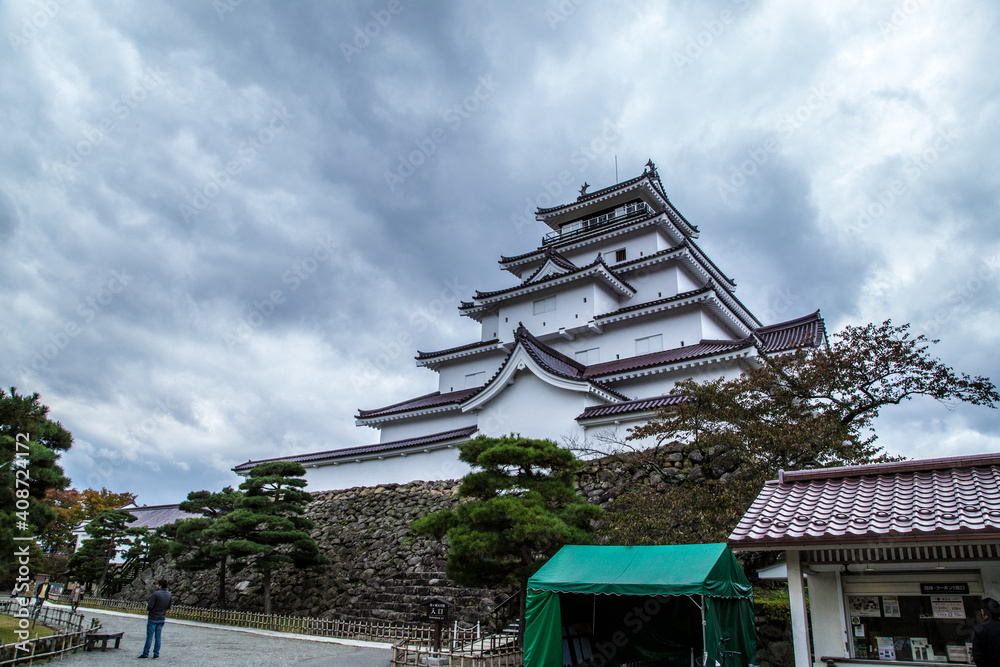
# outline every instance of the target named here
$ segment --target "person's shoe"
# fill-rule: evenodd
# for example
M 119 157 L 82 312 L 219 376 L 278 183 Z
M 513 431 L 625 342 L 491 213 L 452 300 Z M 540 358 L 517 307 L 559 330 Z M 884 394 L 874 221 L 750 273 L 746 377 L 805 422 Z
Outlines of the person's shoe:
M 149 656 L 144 654 L 142 655 L 137 656 L 137 659 L 145 659 Z

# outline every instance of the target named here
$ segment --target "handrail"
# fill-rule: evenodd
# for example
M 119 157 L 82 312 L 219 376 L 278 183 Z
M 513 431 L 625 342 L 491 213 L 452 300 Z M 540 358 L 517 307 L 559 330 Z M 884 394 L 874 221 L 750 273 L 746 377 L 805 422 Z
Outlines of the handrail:
M 559 230 L 553 231 L 545 235 L 542 240 L 542 246 L 579 237 L 600 228 L 612 225 L 627 219 L 652 214 L 652 208 L 644 202 L 634 202 L 618 207 L 614 211 L 582 220 L 568 223 Z M 569 231 L 564 230 L 566 226 L 580 224 L 580 228 Z

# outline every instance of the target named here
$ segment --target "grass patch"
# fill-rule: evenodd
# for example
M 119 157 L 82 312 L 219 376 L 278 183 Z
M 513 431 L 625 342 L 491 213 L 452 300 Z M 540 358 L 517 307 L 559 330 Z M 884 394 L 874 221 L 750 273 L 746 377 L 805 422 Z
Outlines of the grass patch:
M 19 619 L 13 617 L 8 615 L 0 615 L 0 640 L 4 644 L 14 643 L 21 640 L 15 631 L 20 629 Z M 39 623 L 32 624 L 34 625 L 29 624 L 30 638 L 34 638 L 35 636 L 44 637 L 55 634 L 53 630 Z

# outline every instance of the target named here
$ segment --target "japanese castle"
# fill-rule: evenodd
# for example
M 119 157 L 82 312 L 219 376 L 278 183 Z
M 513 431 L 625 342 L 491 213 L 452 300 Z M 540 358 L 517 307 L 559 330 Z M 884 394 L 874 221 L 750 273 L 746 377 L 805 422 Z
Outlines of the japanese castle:
M 668 395 L 676 380 L 733 377 L 763 356 L 825 344 L 825 327 L 819 311 L 791 321 L 764 325 L 734 296 L 735 285 L 695 243 L 700 232 L 670 203 L 652 160 L 640 176 L 588 194 L 586 184 L 574 202 L 537 210 L 536 219 L 550 228 L 538 247 L 523 254 L 499 258 L 500 268 L 512 274 L 518 284 L 502 289 L 476 293 L 459 305 L 460 314 L 482 324 L 481 339 L 457 347 L 416 353 L 416 365 L 438 373 L 437 390 L 386 406 L 358 410 L 355 423 L 380 430 L 379 443 L 269 459 L 297 461 L 305 466 L 310 490 L 327 490 L 424 480 L 457 479 L 470 469 L 458 459 L 457 445 L 477 435 L 496 436 L 514 433 L 533 438 L 549 438 L 563 445 L 601 450 L 680 398 Z M 244 475 L 261 460 L 237 465 L 233 471 Z

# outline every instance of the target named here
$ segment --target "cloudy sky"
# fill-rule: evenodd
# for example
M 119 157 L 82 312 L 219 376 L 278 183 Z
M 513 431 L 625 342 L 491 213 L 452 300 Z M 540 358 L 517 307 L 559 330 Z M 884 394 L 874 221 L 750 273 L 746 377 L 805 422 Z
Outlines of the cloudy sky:
M 138 492 L 140 504 L 177 502 L 192 490 L 234 483 L 230 467 L 247 459 L 373 443 L 379 432 L 353 424 L 356 412 L 436 390 L 436 374 L 413 366 L 414 353 L 477 340 L 479 326 L 456 313 L 459 298 L 513 284 L 495 261 L 535 248 L 546 229 L 524 212 L 575 198 L 578 184 L 611 185 L 634 177 L 652 157 L 674 204 L 702 230 L 700 244 L 739 285 L 738 296 L 767 324 L 821 309 L 830 330 L 890 318 L 942 339 L 935 353 L 960 371 L 1000 378 L 1000 219 L 999 5 L 989 0 L 626 2 L 343 2 L 10 0 L 0 5 L 0 385 L 38 393 L 76 440 L 63 462 L 75 486 Z M 927 399 L 887 411 L 879 424 L 881 441 L 891 453 L 918 457 L 1000 451 L 1000 414 L 985 408 L 948 409 Z M 573 172 L 572 192 L 558 192 L 563 170 Z

